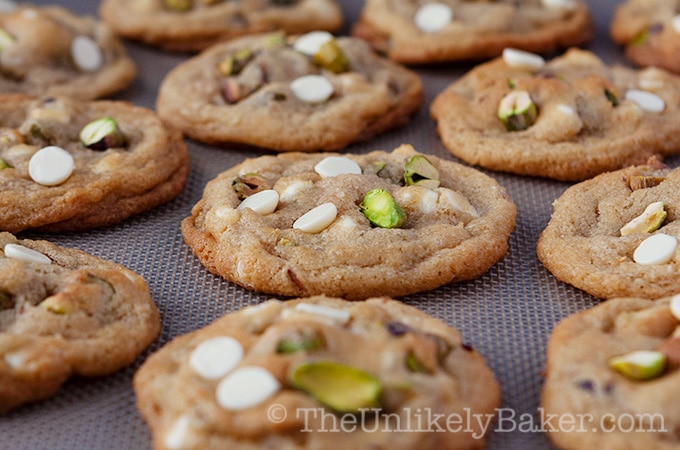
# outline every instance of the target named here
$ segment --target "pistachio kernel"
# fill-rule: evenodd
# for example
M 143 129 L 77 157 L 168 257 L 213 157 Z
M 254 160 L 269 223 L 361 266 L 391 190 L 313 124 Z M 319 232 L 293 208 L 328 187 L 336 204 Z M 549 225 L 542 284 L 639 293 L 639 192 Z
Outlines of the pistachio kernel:
M 662 183 L 666 179 L 663 177 L 652 176 L 644 175 L 636 175 L 631 177 L 628 181 L 629 188 L 633 191 L 657 186 Z
M 526 91 L 522 90 L 517 90 L 507 94 L 501 99 L 498 109 L 498 116 L 505 126 L 508 131 L 521 131 L 526 129 L 533 125 L 537 117 L 538 113 L 536 106 L 531 98 L 530 94 Z
M 621 236 L 624 236 L 636 233 L 650 233 L 660 228 L 668 213 L 665 211 L 663 202 L 654 202 L 647 206 L 643 213 L 624 225 L 620 231 Z
M 365 217 L 374 225 L 383 228 L 395 228 L 401 226 L 405 220 L 406 216 L 402 208 L 399 206 L 390 193 L 382 189 L 375 189 L 368 192 L 361 203 L 360 208 Z
M 609 359 L 608 363 L 610 367 L 627 377 L 634 380 L 646 380 L 655 378 L 661 375 L 664 371 L 666 367 L 666 357 L 662 352 L 656 351 L 639 350 L 623 355 L 614 357 Z
M 610 103 L 611 103 L 612 107 L 618 107 L 620 103 L 617 97 L 613 92 L 608 89 L 605 88 L 604 92 L 607 99 Z
M 5 169 L 10 168 L 10 165 L 4 161 L 5 160 L 0 159 L 0 170 L 4 170 Z
M 247 48 L 238 50 L 234 55 L 228 56 L 218 64 L 218 69 L 221 74 L 225 76 L 230 76 L 239 74 L 248 63 L 255 57 L 255 53 L 251 50 Z
M 110 117 L 105 117 L 93 121 L 84 126 L 80 133 L 80 139 L 83 145 L 92 150 L 104 151 L 110 148 L 121 147 L 125 146 L 127 142 L 125 135 L 119 130 L 116 120 Z
M 314 332 L 301 332 L 296 335 L 281 340 L 277 347 L 276 353 L 287 354 L 313 350 L 322 347 L 324 344 L 323 339 Z
M 12 44 L 15 40 L 7 31 L 0 27 L 0 52 L 1 52 L 6 48 Z
M 173 11 L 184 12 L 193 9 L 193 0 L 163 0 L 164 6 L 169 9 Z
M 338 412 L 345 413 L 356 413 L 365 408 L 375 408 L 379 406 L 379 399 L 382 389 L 382 383 L 378 378 L 360 369 L 332 362 L 321 361 L 301 364 L 294 368 L 290 375 L 290 381 L 296 388 L 313 396 L 316 400 Z
M 349 70 L 349 62 L 343 50 L 340 48 L 335 39 L 331 39 L 321 45 L 316 53 L 314 54 L 313 59 L 314 63 L 329 71 L 337 74 L 345 72 Z
M 435 189 L 440 186 L 439 173 L 436 167 L 423 155 L 414 155 L 409 159 L 405 165 L 404 180 L 406 185 L 418 185 L 430 189 Z
M 77 308 L 72 298 L 66 294 L 62 293 L 58 293 L 48 297 L 41 302 L 38 306 L 45 310 L 55 314 L 64 315 L 73 313 Z
M 242 200 L 260 191 L 271 189 L 271 185 L 265 178 L 258 174 L 250 172 L 252 173 L 247 173 L 238 177 L 232 182 L 232 186 L 239 199 Z
M 380 175 L 380 174 L 386 166 L 387 164 L 384 162 L 380 161 L 375 163 L 367 165 L 362 171 L 363 174 L 368 175 Z
M 406 365 L 409 371 L 416 373 L 426 373 L 429 371 L 425 367 L 415 355 L 410 352 L 406 357 L 405 361 Z

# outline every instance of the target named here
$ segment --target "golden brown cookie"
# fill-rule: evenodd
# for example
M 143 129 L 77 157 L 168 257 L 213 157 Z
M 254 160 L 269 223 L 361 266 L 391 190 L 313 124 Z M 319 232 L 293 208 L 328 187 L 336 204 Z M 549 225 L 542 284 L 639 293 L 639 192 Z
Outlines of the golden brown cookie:
M 154 449 L 200 448 L 205 449 L 251 449 L 269 446 L 273 448 L 304 449 L 392 448 L 397 449 L 470 449 L 484 447 L 485 431 L 481 425 L 491 423 L 500 400 L 500 388 L 481 356 L 463 341 L 456 330 L 412 307 L 384 297 L 355 302 L 322 296 L 286 301 L 273 300 L 228 314 L 204 328 L 177 338 L 149 357 L 135 375 L 134 382 L 138 408 L 151 428 Z
M 0 93 L 23 93 L 37 96 L 60 95 L 89 99 L 102 98 L 120 91 L 131 83 L 137 72 L 135 63 L 128 55 L 120 39 L 101 20 L 88 16 L 78 16 L 59 6 L 37 6 L 32 5 L 19 7 L 11 11 L 0 12 Z
M 541 404 L 546 434 L 561 449 L 607 448 L 616 449 L 638 449 L 643 448 L 665 450 L 677 449 L 680 444 L 677 433 L 680 422 L 677 385 L 680 380 L 680 318 L 678 314 L 680 298 L 676 297 L 656 300 L 629 298 L 613 299 L 565 319 L 556 326 L 548 342 L 546 371 Z
M 180 133 L 165 126 L 153 111 L 124 102 L 104 101 L 83 101 L 62 97 L 35 99 L 20 95 L 7 95 L 0 99 L 0 191 L 0 230 L 14 232 L 30 229 L 52 232 L 75 231 L 115 224 L 131 216 L 148 210 L 172 199 L 184 188 L 189 171 L 189 155 Z
M 365 39 L 378 51 L 386 54 L 395 61 L 410 64 L 419 64 L 437 62 L 488 59 L 500 55 L 504 48 L 513 47 L 539 53 L 547 53 L 589 42 L 593 36 L 593 27 L 587 3 L 579 0 L 476 1 L 442 0 L 436 1 L 366 0 L 359 19 L 352 29 L 352 35 Z
M 670 169 L 652 161 L 649 165 L 635 166 L 601 175 L 570 187 L 553 204 L 554 209 L 550 222 L 540 235 L 537 246 L 538 257 L 549 271 L 558 279 L 600 298 L 632 296 L 646 298 L 656 298 L 680 292 L 680 260 L 676 251 L 677 241 L 680 237 L 680 223 L 677 219 L 680 205 L 680 169 Z
M 220 41 L 224 41 L 249 34 L 277 31 L 291 34 L 302 33 L 314 30 L 338 31 L 343 22 L 342 11 L 335 0 L 103 0 L 98 11 L 104 21 L 122 36 L 173 51 L 197 51 L 202 50 Z
M 159 89 L 157 111 L 161 117 L 193 139 L 214 144 L 241 144 L 283 151 L 337 150 L 357 141 L 365 140 L 379 133 L 405 124 L 422 104 L 423 87 L 419 77 L 413 72 L 377 55 L 362 40 L 351 38 L 334 38 L 329 33 L 317 31 L 285 40 L 281 34 L 270 34 L 246 37 L 226 43 L 219 44 L 178 66 L 166 76 Z
M 680 7 L 676 0 L 628 0 L 620 4 L 615 11 L 610 27 L 610 33 L 613 40 L 624 47 L 626 57 L 636 64 L 643 67 L 657 66 L 680 74 Z
M 505 255 L 515 222 L 516 207 L 504 189 L 493 179 L 474 169 L 430 155 L 419 154 L 410 146 L 404 145 L 391 152 L 378 151 L 365 155 L 287 153 L 250 159 L 222 173 L 206 186 L 203 197 L 182 224 L 184 239 L 204 266 L 212 272 L 248 289 L 283 296 L 324 294 L 354 299 L 383 295 L 400 296 L 435 288 L 448 283 L 473 279 L 483 274 Z
M 583 180 L 606 171 L 616 170 L 632 164 L 644 164 L 651 155 L 662 156 L 680 153 L 680 135 L 677 131 L 677 124 L 680 119 L 680 77 L 656 68 L 637 70 L 618 65 L 609 67 L 591 52 L 575 49 L 547 62 L 537 55 L 506 48 L 504 56 L 476 67 L 448 87 L 436 97 L 431 106 L 431 115 L 436 120 L 438 133 L 449 151 L 466 162 L 493 170 L 571 181 Z
M 110 374 L 132 363 L 156 337 L 160 330 L 159 312 L 150 296 L 149 288 L 141 276 L 122 266 L 93 256 L 78 250 L 59 247 L 46 241 L 19 240 L 9 233 L 0 232 L 0 414 L 23 404 L 43 399 L 55 394 L 61 385 L 72 376 L 96 377 Z

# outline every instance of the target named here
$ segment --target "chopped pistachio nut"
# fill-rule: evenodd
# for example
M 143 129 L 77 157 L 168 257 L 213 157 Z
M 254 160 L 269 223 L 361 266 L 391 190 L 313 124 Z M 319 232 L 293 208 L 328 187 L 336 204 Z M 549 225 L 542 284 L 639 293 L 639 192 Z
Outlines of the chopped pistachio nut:
M 647 206 L 643 213 L 633 219 L 622 227 L 620 231 L 622 237 L 624 236 L 636 233 L 650 233 L 660 228 L 668 213 L 665 211 L 663 202 L 654 202 Z
M 96 284 L 100 286 L 102 290 L 105 295 L 107 301 L 113 297 L 115 290 L 112 284 L 108 281 L 100 277 L 93 274 L 87 274 L 87 282 Z
M 11 167 L 10 166 L 10 165 L 5 162 L 4 160 L 0 159 L 0 170 L 6 169 Z
M 1 52 L 15 41 L 15 40 L 7 31 L 0 27 L 0 52 Z
M 305 333 L 301 332 L 300 334 L 283 339 L 279 343 L 277 347 L 277 353 L 288 354 L 303 351 L 310 351 L 322 347 L 324 344 L 323 339 L 314 332 L 309 332 Z
M 232 186 L 239 199 L 242 200 L 260 191 L 271 189 L 271 185 L 265 178 L 258 174 L 250 172 L 252 173 L 247 173 L 238 177 L 232 182 Z
M 364 408 L 374 408 L 379 406 L 379 399 L 382 388 L 380 380 L 374 376 L 362 370 L 332 362 L 322 362 L 317 362 L 301 364 L 292 371 L 290 377 L 292 384 L 297 388 L 313 396 L 320 402 L 336 411 L 344 413 L 355 413 Z
M 642 175 L 635 175 L 630 178 L 628 182 L 629 186 L 632 191 L 653 187 L 659 185 L 666 179 L 663 177 L 650 176 Z
M 193 8 L 193 0 L 163 0 L 165 7 L 171 10 L 176 11 L 182 12 L 190 10 Z
M 228 56 L 218 64 L 218 69 L 221 74 L 225 76 L 230 76 L 239 74 L 248 63 L 255 57 L 255 53 L 251 50 L 247 48 L 238 50 L 234 55 Z
M 383 228 L 395 228 L 401 226 L 406 218 L 404 211 L 396 202 L 389 192 L 382 189 L 375 189 L 368 192 L 365 196 L 360 206 L 362 212 L 367 219 L 374 225 Z
M 609 101 L 613 107 L 618 107 L 620 103 L 616 95 L 608 89 L 605 88 L 604 92 L 606 97 Z
M 77 308 L 72 298 L 65 294 L 61 293 L 58 293 L 43 300 L 38 306 L 41 308 L 51 312 L 57 314 L 63 315 L 73 313 Z
M 93 121 L 84 126 L 80 133 L 80 139 L 83 145 L 93 150 L 98 150 L 102 151 L 110 148 L 121 147 L 125 146 L 127 142 L 126 138 L 119 128 L 115 119 L 109 117 L 105 117 Z
M 629 45 L 634 46 L 639 46 L 645 44 L 648 39 L 649 35 L 649 30 L 644 30 L 634 37 L 629 43 Z
M 440 186 L 439 173 L 436 167 L 423 155 L 413 155 L 405 165 L 404 179 L 406 185 L 418 185 L 430 189 L 434 189 Z
M 664 372 L 666 365 L 666 358 L 663 353 L 656 351 L 639 350 L 623 355 L 611 358 L 608 362 L 609 366 L 625 376 L 634 380 L 646 380 L 658 377 Z
M 333 73 L 341 73 L 349 70 L 349 62 L 343 50 L 340 48 L 335 39 L 331 39 L 320 46 L 318 50 L 314 55 L 313 59 L 316 64 Z
M 538 113 L 537 109 L 528 92 L 523 90 L 517 90 L 506 94 L 499 103 L 498 112 L 498 116 L 505 126 L 508 131 L 521 131 L 530 127 L 536 120 Z
M 362 173 L 366 175 L 379 175 L 383 170 L 386 166 L 385 162 L 380 161 L 366 166 L 363 170 Z
M 412 372 L 419 373 L 424 373 L 428 372 L 424 365 L 420 362 L 416 356 L 411 353 L 409 353 L 406 358 L 406 365 L 408 369 Z

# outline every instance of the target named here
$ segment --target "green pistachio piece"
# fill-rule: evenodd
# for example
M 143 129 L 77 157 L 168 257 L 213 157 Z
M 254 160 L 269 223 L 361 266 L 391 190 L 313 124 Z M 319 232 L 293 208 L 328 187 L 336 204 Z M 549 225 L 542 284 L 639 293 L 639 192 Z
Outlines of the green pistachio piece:
M 382 389 L 381 381 L 373 375 L 361 370 L 332 362 L 313 362 L 299 365 L 292 372 L 290 376 L 292 384 L 297 388 L 311 395 L 320 402 L 338 412 L 345 413 L 356 413 L 365 408 L 374 408 L 379 406 L 379 399 Z
M 251 50 L 247 48 L 238 50 L 234 55 L 228 56 L 218 64 L 218 69 L 222 75 L 227 76 L 238 75 L 248 63 L 255 57 L 255 53 Z
M 105 150 L 111 148 L 124 146 L 126 143 L 126 138 L 118 127 L 115 119 L 108 117 L 95 120 L 84 126 L 80 133 L 80 139 L 83 145 L 93 150 Z
M 38 305 L 39 307 L 55 314 L 64 315 L 72 313 L 76 310 L 76 306 L 73 301 L 70 297 L 62 293 L 57 293 L 45 299 Z
M 408 354 L 406 358 L 406 365 L 408 369 L 412 372 L 419 373 L 425 373 L 429 372 L 416 356 L 412 354 Z
M 639 350 L 623 355 L 611 358 L 608 362 L 610 367 L 631 379 L 636 380 L 646 380 L 658 377 L 664 372 L 666 365 L 666 358 L 664 354 L 658 351 Z
M 617 97 L 614 93 L 607 89 L 605 89 L 604 92 L 606 97 L 609 101 L 613 107 L 617 107 L 620 103 Z
M 383 228 L 395 228 L 401 226 L 406 218 L 405 213 L 388 192 L 382 189 L 375 189 L 368 192 L 365 196 L 360 206 L 361 210 L 366 218 L 374 225 Z
M 432 189 L 439 187 L 440 183 L 438 170 L 424 155 L 413 155 L 408 161 L 405 166 L 404 180 L 406 185 L 417 185 Z
M 499 103 L 498 112 L 498 116 L 505 126 L 508 131 L 520 131 L 529 128 L 536 120 L 538 113 L 537 109 L 528 92 L 523 90 L 517 90 L 506 94 Z
M 163 0 L 165 7 L 173 11 L 184 12 L 193 9 L 193 0 Z
M 660 184 L 664 181 L 665 177 L 661 177 L 642 175 L 635 175 L 630 178 L 628 183 L 631 190 L 633 191 L 652 187 L 656 186 Z
M 7 31 L 0 27 L 0 52 L 1 52 L 15 41 L 15 40 Z
M 262 176 L 256 173 L 248 173 L 238 177 L 232 182 L 232 186 L 239 199 L 242 200 L 256 193 L 264 190 L 271 189 L 270 183 Z
M 648 30 L 644 30 L 636 36 L 630 41 L 629 45 L 634 46 L 639 46 L 645 44 L 649 36 L 649 32 Z
M 365 166 L 362 172 L 367 175 L 379 175 L 386 166 L 385 162 L 380 161 L 369 165 Z
M 105 296 L 107 301 L 112 299 L 115 292 L 113 285 L 108 281 L 100 277 L 93 274 L 88 274 L 87 281 L 89 283 L 94 283 L 100 286 Z
M 287 354 L 313 350 L 323 346 L 323 342 L 322 338 L 315 334 L 310 334 L 306 335 L 295 336 L 281 340 L 277 347 L 277 353 Z
M 660 228 L 667 215 L 663 202 L 654 202 L 647 206 L 647 207 L 642 214 L 636 217 L 622 227 L 620 231 L 621 236 L 624 236 L 636 233 L 650 233 Z
M 333 73 L 341 73 L 349 70 L 349 63 L 344 52 L 338 45 L 336 39 L 331 39 L 320 46 L 320 47 L 313 57 L 314 62 L 318 65 Z
M 5 162 L 4 160 L 0 159 L 0 170 L 6 169 L 11 167 L 10 166 L 10 165 Z

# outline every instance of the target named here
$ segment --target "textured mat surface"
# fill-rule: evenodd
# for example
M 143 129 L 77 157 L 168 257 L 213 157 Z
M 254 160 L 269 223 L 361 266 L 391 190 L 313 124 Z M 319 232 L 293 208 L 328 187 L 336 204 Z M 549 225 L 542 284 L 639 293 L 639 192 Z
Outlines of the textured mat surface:
M 551 215 L 551 204 L 569 185 L 565 183 L 486 172 L 496 178 L 507 190 L 518 206 L 518 218 L 507 255 L 484 276 L 471 282 L 447 286 L 402 300 L 458 328 L 465 337 L 487 360 L 502 385 L 504 400 L 488 444 L 489 449 L 551 449 L 546 434 L 518 426 L 529 419 L 540 425 L 539 399 L 546 341 L 552 328 L 561 318 L 597 304 L 597 300 L 578 290 L 555 280 L 542 266 L 535 256 L 535 242 Z M 74 247 L 127 266 L 146 277 L 162 315 L 163 327 L 159 340 L 148 350 L 153 351 L 174 337 L 206 325 L 222 314 L 264 301 L 269 297 L 246 291 L 210 274 L 200 265 L 182 239 L 179 224 L 200 198 L 205 184 L 219 173 L 249 157 L 261 155 L 253 152 L 225 150 L 188 141 L 192 166 L 188 184 L 182 194 L 172 202 L 117 226 L 86 233 L 47 236 L 25 235 L 31 238 L 46 238 L 60 245 Z M 73 379 L 52 399 L 22 408 L 0 419 L 0 448 L 18 450 L 151 449 L 151 440 L 147 427 L 136 410 L 131 379 L 143 356 L 131 367 L 112 376 L 91 380 Z M 455 160 L 440 142 L 428 113 L 429 104 L 437 93 L 472 66 L 457 64 L 417 69 L 426 86 L 426 103 L 412 122 L 402 129 L 349 148 L 349 152 L 367 152 L 374 149 L 390 150 L 402 143 L 410 143 L 419 151 Z M 153 108 L 159 83 L 168 71 L 188 56 L 160 52 L 150 47 L 128 42 L 128 49 L 137 62 L 140 73 L 133 85 L 116 98 Z M 607 63 L 624 62 L 621 50 L 610 41 L 608 27 L 616 1 L 590 0 L 590 4 L 597 27 L 595 42 L 589 47 Z M 362 1 L 342 0 L 346 21 L 345 33 L 357 17 Z M 97 2 L 55 1 L 79 13 L 96 14 Z M 666 161 L 676 167 L 678 158 Z

